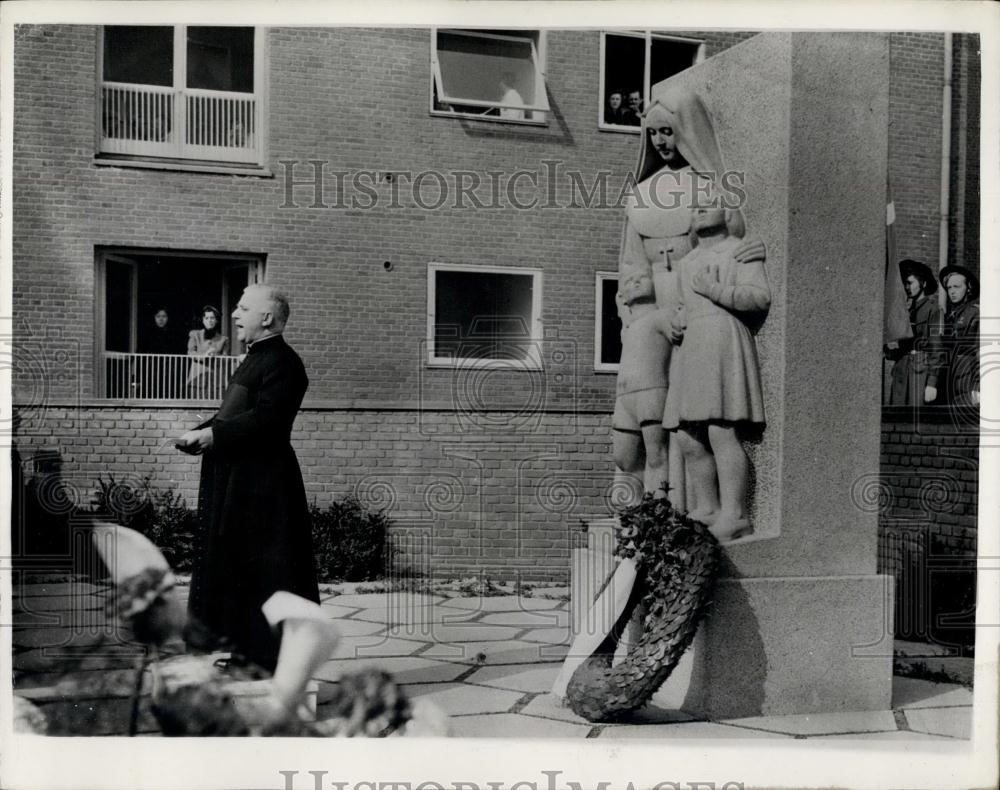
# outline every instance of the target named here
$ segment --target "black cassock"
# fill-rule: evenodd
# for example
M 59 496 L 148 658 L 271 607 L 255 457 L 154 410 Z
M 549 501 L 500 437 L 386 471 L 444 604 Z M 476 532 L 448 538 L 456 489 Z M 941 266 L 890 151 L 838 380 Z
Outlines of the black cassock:
M 259 607 L 276 591 L 285 590 L 314 601 L 319 600 L 307 502 L 299 465 L 290 443 L 292 425 L 309 383 L 301 360 L 279 334 L 255 342 L 232 377 L 216 415 L 202 426 L 213 428 L 213 447 L 203 455 L 198 507 L 201 530 L 197 544 L 188 611 L 212 631 L 231 640 L 238 652 L 265 668 L 273 670 L 280 640 L 272 633 Z

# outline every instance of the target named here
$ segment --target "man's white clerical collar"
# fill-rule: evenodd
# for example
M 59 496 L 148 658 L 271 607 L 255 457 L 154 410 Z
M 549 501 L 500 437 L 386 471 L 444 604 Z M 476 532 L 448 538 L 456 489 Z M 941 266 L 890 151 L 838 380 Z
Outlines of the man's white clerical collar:
M 270 335 L 259 338 L 247 344 L 248 351 L 259 344 L 273 338 L 281 337 L 281 333 L 275 333 Z

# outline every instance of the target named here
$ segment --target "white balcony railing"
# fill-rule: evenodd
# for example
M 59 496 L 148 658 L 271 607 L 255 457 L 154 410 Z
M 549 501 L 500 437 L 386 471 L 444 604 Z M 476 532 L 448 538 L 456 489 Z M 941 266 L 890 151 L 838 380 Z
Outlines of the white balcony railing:
M 259 102 L 254 94 L 195 89 L 186 89 L 125 83 L 103 82 L 101 89 L 101 128 L 100 149 L 101 153 L 219 161 L 255 165 L 261 161 Z
M 171 354 L 127 353 L 104 351 L 103 355 L 104 397 L 114 399 L 159 400 L 220 400 L 233 372 L 240 362 L 241 357 L 231 356 L 195 357 Z

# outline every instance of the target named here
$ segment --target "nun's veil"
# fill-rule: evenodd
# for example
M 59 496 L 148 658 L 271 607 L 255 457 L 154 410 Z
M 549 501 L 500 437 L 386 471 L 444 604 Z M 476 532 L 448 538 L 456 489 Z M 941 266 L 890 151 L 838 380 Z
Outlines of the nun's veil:
M 711 117 L 700 97 L 692 91 L 676 86 L 671 86 L 647 108 L 642 117 L 642 141 L 635 182 L 641 182 L 663 166 L 663 161 L 653 146 L 648 132 L 649 124 L 666 114 L 673 129 L 677 148 L 694 172 L 706 177 L 714 183 L 718 194 L 724 194 L 719 185 L 725 171 L 724 161 L 716 137 Z M 745 225 L 741 212 L 733 210 L 729 221 L 731 234 L 741 237 L 745 234 Z

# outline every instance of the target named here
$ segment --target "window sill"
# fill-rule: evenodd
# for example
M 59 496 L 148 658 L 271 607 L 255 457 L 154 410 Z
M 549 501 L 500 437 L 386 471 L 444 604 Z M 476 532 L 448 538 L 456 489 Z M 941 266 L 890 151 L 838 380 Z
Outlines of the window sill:
M 642 126 L 634 126 L 614 125 L 599 123 L 598 129 L 602 132 L 622 133 L 631 134 L 640 134 Z
M 547 127 L 549 124 L 547 119 L 512 119 L 467 113 L 450 112 L 437 110 L 430 110 L 430 117 L 457 119 L 480 122 L 491 124 L 503 124 L 520 126 Z
M 426 362 L 426 367 L 430 369 L 447 370 L 460 370 L 464 371 L 489 369 L 490 370 L 505 370 L 521 372 L 538 372 L 544 369 L 537 359 L 520 360 L 459 358 L 460 359 L 431 359 Z
M 93 164 L 97 166 L 118 167 L 186 172 L 194 172 L 233 175 L 253 176 L 263 178 L 274 178 L 274 173 L 268 167 L 239 164 L 230 164 L 218 162 L 208 162 L 192 160 L 127 157 L 111 155 L 99 155 L 94 157 Z

